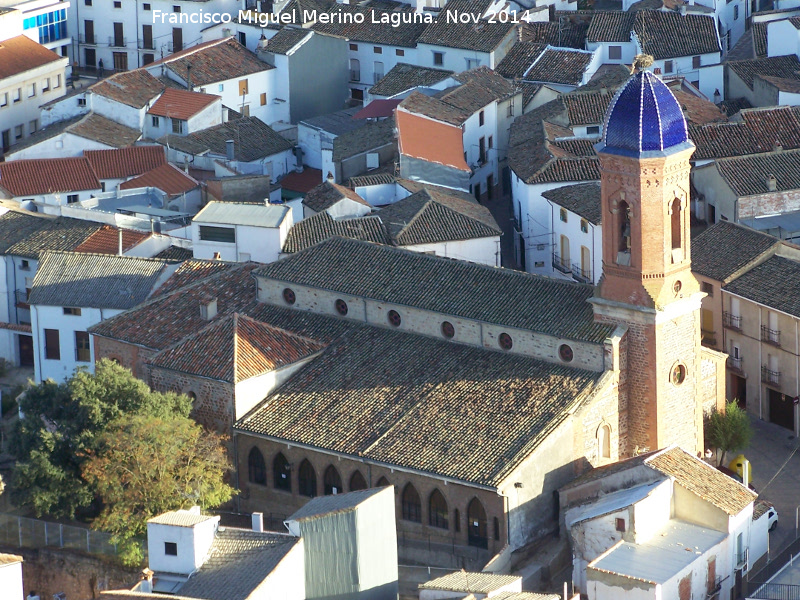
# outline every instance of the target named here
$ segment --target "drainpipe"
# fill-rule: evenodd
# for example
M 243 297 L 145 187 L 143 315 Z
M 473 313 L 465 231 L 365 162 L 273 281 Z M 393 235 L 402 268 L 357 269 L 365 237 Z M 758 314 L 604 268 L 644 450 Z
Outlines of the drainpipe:
M 759 346 L 758 344 L 759 352 L 759 380 L 759 419 L 763 421 L 763 409 L 762 405 L 763 385 L 760 379 L 760 371 L 763 366 L 762 359 L 762 344 L 760 340 L 761 322 L 762 318 L 760 305 L 758 310 L 759 316 L 759 321 L 758 326 L 757 335 L 759 335 Z

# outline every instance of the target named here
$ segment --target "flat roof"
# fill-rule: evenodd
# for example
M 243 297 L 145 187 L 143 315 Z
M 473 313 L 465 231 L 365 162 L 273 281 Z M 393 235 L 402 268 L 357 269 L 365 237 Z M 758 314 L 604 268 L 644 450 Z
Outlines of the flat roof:
M 567 511 L 566 522 L 567 526 L 624 509 L 647 497 L 657 487 L 668 480 L 663 479 L 658 481 L 607 494 L 603 496 L 597 501 L 571 509 Z
M 194 218 L 195 222 L 224 224 L 229 225 L 242 225 L 260 227 L 278 227 L 283 221 L 291 208 L 284 205 L 219 202 L 209 202 Z
M 142 205 L 128 205 L 116 208 L 118 212 L 145 214 L 156 217 L 178 218 L 191 216 L 190 213 L 179 212 Z
M 648 541 L 639 544 L 623 542 L 607 553 L 599 557 L 587 566 L 587 580 L 591 570 L 600 571 L 654 584 L 663 584 L 674 577 L 698 558 L 723 541 L 727 534 L 675 519 L 672 519 Z
M 791 233 L 800 231 L 800 211 L 796 211 L 786 213 L 740 220 L 740 223 L 759 231 L 768 231 L 780 228 L 785 231 Z

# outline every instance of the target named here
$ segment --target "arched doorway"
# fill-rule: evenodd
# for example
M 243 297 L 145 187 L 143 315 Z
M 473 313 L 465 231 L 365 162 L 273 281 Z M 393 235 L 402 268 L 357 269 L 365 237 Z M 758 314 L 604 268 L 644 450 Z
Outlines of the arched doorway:
M 488 548 L 487 523 L 487 519 L 485 510 L 481 503 L 477 498 L 473 498 L 468 505 L 468 541 L 469 545 L 482 548 Z

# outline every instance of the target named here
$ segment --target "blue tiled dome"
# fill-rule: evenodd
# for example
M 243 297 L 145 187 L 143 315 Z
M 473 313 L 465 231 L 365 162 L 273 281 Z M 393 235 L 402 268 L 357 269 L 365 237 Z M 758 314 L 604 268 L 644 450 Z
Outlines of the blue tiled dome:
M 637 156 L 653 152 L 660 153 L 668 149 L 688 143 L 687 127 L 680 105 L 668 87 L 657 77 L 648 71 L 641 71 L 631 77 L 615 96 L 606 112 L 603 145 L 602 151 L 606 152 Z

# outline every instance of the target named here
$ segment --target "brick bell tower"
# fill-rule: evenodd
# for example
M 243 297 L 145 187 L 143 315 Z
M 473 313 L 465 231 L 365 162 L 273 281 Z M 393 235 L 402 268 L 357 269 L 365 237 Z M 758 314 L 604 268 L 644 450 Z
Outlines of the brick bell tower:
M 626 455 L 661 448 L 674 443 L 695 454 L 703 450 L 702 404 L 698 392 L 700 376 L 700 300 L 704 296 L 691 272 L 690 237 L 689 159 L 694 151 L 680 105 L 667 86 L 651 73 L 642 70 L 632 75 L 612 101 L 606 115 L 603 139 L 595 147 L 600 160 L 603 250 L 603 273 L 592 301 L 596 320 L 623 325 L 628 329 L 619 347 L 624 356 L 620 377 L 620 411 L 627 416 L 627 443 L 621 439 L 620 453 Z

